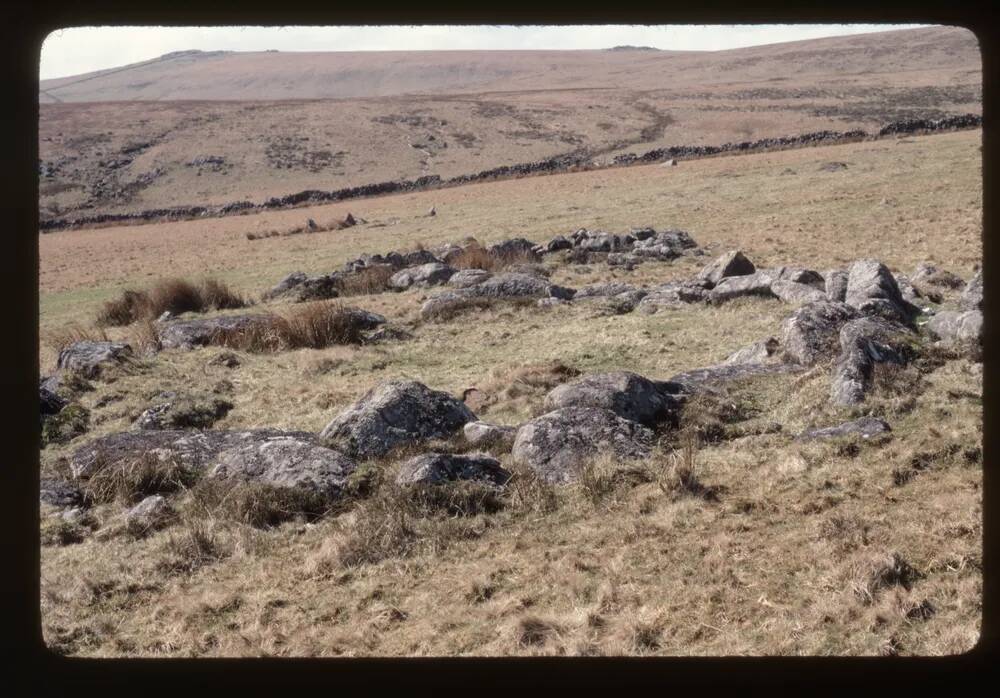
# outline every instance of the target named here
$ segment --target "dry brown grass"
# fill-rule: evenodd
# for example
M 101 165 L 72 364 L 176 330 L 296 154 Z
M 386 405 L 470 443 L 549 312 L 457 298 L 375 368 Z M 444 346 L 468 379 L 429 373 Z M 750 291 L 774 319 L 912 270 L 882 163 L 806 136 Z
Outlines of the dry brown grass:
M 382 293 L 390 289 L 389 281 L 395 272 L 391 267 L 383 265 L 378 265 L 365 268 L 341 278 L 338 283 L 338 289 L 341 295 L 346 297 L 360 295 L 369 295 Z
M 115 502 L 125 504 L 133 504 L 150 495 L 171 493 L 184 489 L 195 481 L 197 475 L 182 465 L 170 460 L 160 460 L 154 455 L 148 454 L 131 459 L 99 466 L 87 480 L 85 486 L 86 493 L 94 502 L 105 503 Z
M 341 507 L 306 524 L 295 519 L 259 530 L 219 509 L 136 540 L 66 530 L 67 545 L 46 546 L 41 553 L 41 616 L 47 645 L 77 656 L 482 656 L 544 654 L 635 655 L 945 655 L 967 651 L 979 638 L 982 608 L 982 364 L 957 352 L 916 361 L 924 382 L 908 411 L 892 408 L 903 396 L 879 388 L 857 412 L 830 405 L 828 369 L 757 379 L 729 387 L 696 418 L 694 408 L 680 421 L 701 439 L 687 456 L 679 433 L 668 430 L 648 461 L 618 467 L 645 469 L 652 481 L 601 475 L 596 506 L 581 486 L 552 487 L 500 458 L 515 473 L 495 513 L 467 513 L 476 500 L 448 509 L 399 504 L 380 489 L 384 464 L 364 464 Z M 335 249 L 311 235 L 239 246 L 206 255 L 205 239 L 231 241 L 230 220 L 211 221 L 217 236 L 205 236 L 206 221 L 167 225 L 170 254 L 193 264 L 246 266 L 239 289 L 253 292 L 307 259 L 310 272 L 326 271 L 362 252 L 395 249 L 418 237 L 435 245 L 483 228 L 485 242 L 520 234 L 537 239 L 581 225 L 619 230 L 644 220 L 675 220 L 711 251 L 741 246 L 758 265 L 797 264 L 823 270 L 871 253 L 903 271 L 925 258 L 965 275 L 980 252 L 977 136 L 955 135 L 688 163 L 670 171 L 644 168 L 549 178 L 552 192 L 518 181 L 455 191 L 434 219 L 406 215 L 426 210 L 421 195 L 370 200 L 373 218 L 399 217 L 398 228 L 344 230 Z M 411 377 L 455 395 L 474 385 L 489 399 L 489 421 L 514 425 L 526 420 L 569 371 L 540 368 L 555 361 L 584 373 L 624 369 L 655 378 L 718 362 L 734 350 L 774 333 L 791 308 L 774 300 L 750 299 L 716 308 L 695 307 L 601 318 L 570 305 L 545 314 L 494 307 L 460 322 L 417 326 L 412 341 L 242 355 L 239 369 L 206 368 L 206 352 L 164 352 L 143 371 L 121 377 L 111 389 L 126 398 L 97 408 L 111 393 L 102 383 L 79 399 L 93 414 L 90 437 L 126 430 L 142 395 L 169 389 L 194 390 L 224 374 L 231 379 L 233 408 L 226 427 L 270 426 L 317 431 L 380 378 Z M 565 286 L 622 279 L 647 285 L 697 274 L 704 258 L 683 258 L 626 272 L 602 266 L 554 268 L 552 277 Z M 892 437 L 844 443 L 794 441 L 800 431 L 854 419 L 863 411 L 887 416 Z M 50 258 L 43 288 L 43 326 L 95 312 L 102 295 L 52 293 L 58 259 Z M 141 238 L 125 228 L 42 237 L 42 246 L 100 250 Z M 117 248 L 89 282 L 76 270 L 73 282 L 105 289 L 141 273 Z M 370 309 L 395 319 L 415 316 L 418 293 L 372 295 Z M 922 575 L 906 586 L 871 570 L 889 550 Z M 533 617 L 557 629 L 537 644 L 519 644 L 518 621 Z M 512 199 L 526 206 L 517 228 L 488 226 Z M 74 444 L 50 446 L 42 454 L 44 473 L 53 475 Z M 121 504 L 97 504 L 92 511 L 102 523 L 121 515 Z M 819 173 L 815 164 L 833 159 L 852 163 L 844 173 Z M 192 493 L 177 489 L 169 498 L 183 512 Z M 621 205 L 609 206 L 591 190 L 599 183 Z M 719 491 L 718 502 L 704 499 L 695 483 Z M 342 548 L 361 556 L 345 567 L 337 554 Z M 879 205 L 889 186 L 898 207 Z M 385 495 L 383 510 L 367 507 Z
M 57 353 L 74 343 L 81 341 L 110 341 L 107 333 L 101 328 L 84 327 L 78 323 L 71 323 L 65 326 L 44 331 L 41 338 L 42 342 L 48 345 Z
M 270 528 L 289 520 L 301 517 L 307 520 L 313 520 L 326 514 L 331 510 L 331 503 L 323 496 L 302 488 L 279 487 L 256 482 L 207 477 L 199 480 L 190 490 L 190 498 L 186 505 L 185 516 L 191 521 L 207 520 L 216 518 L 243 524 L 256 528 Z
M 318 349 L 333 345 L 357 345 L 362 343 L 364 324 L 349 308 L 337 303 L 318 301 L 299 305 L 280 314 L 271 314 L 266 322 L 257 322 L 242 328 L 230 330 L 221 330 L 213 337 L 212 344 L 258 353 L 269 353 L 302 348 Z
M 241 308 L 247 305 L 247 300 L 217 279 L 209 277 L 196 284 L 180 278 L 161 279 L 148 290 L 142 291 L 126 289 L 119 297 L 106 302 L 97 317 L 97 325 L 102 326 L 126 326 L 140 320 L 156 319 L 166 311 L 176 315 L 187 312 L 202 312 L 212 309 L 219 310 Z

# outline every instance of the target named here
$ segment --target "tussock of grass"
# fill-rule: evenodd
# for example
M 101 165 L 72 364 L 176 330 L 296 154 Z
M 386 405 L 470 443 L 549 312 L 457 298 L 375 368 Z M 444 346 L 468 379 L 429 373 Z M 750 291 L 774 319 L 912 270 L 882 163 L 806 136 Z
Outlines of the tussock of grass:
M 465 247 L 449 261 L 450 265 L 458 269 L 478 269 L 496 272 L 501 271 L 511 266 L 519 264 L 533 263 L 538 261 L 537 257 L 529 252 L 517 252 L 501 254 L 492 253 L 477 242 L 472 242 Z
M 95 502 L 133 504 L 148 496 L 156 494 L 165 494 L 184 489 L 194 483 L 198 476 L 191 470 L 171 460 L 160 460 L 150 453 L 138 457 L 98 467 L 89 478 L 84 487 L 85 491 Z
M 192 573 L 201 568 L 228 557 L 232 552 L 225 544 L 212 522 L 187 520 L 178 528 L 169 532 L 157 567 L 162 573 Z
M 255 353 L 269 353 L 293 349 L 308 348 L 318 349 L 333 345 L 362 344 L 365 323 L 351 309 L 336 303 L 318 301 L 299 305 L 281 314 L 271 314 L 267 322 L 257 322 L 242 328 L 218 331 L 213 338 L 212 344 Z
M 391 287 L 389 282 L 394 273 L 391 267 L 384 265 L 375 265 L 358 271 L 340 278 L 337 285 L 339 293 L 343 296 L 371 295 L 378 294 L 388 291 Z
M 56 351 L 60 352 L 74 343 L 82 341 L 111 341 L 104 329 L 84 327 L 78 323 L 70 323 L 62 327 L 49 330 L 43 334 L 42 340 Z
M 155 319 L 167 311 L 177 315 L 186 312 L 204 312 L 211 309 L 221 310 L 245 307 L 249 302 L 218 279 L 208 277 L 197 284 L 178 278 L 162 279 L 148 290 L 125 289 L 119 297 L 106 302 L 97 317 L 97 325 L 102 326 L 126 326 L 140 320 Z
M 194 520 L 209 518 L 216 518 L 244 524 L 256 528 L 269 528 L 299 517 L 316 520 L 330 509 L 330 503 L 320 494 L 302 488 L 280 487 L 264 483 L 220 478 L 202 478 L 190 491 L 190 499 L 187 505 L 186 518 Z

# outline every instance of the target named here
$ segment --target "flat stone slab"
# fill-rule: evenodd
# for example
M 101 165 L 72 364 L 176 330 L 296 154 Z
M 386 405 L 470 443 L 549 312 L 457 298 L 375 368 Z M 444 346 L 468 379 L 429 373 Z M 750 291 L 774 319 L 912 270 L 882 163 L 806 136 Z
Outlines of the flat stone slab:
M 159 430 L 120 432 L 101 437 L 78 447 L 70 456 L 69 465 L 75 478 L 87 478 L 102 467 L 112 467 L 151 455 L 162 461 L 172 460 L 182 466 L 195 470 L 203 470 L 214 464 L 219 454 L 230 449 L 277 437 L 293 437 L 305 440 L 316 440 L 316 435 L 306 432 L 289 432 L 272 429 L 255 429 L 251 430 L 219 430 L 215 431 L 171 430 Z
M 307 438 L 284 435 L 250 441 L 224 451 L 218 456 L 217 463 L 209 473 L 209 477 L 259 482 L 273 486 L 306 489 L 331 499 L 341 494 L 356 466 L 354 461 L 338 451 L 319 445 L 311 435 Z
M 865 439 L 883 433 L 891 431 L 889 424 L 882 419 L 870 417 L 866 417 L 847 422 L 831 427 L 811 429 L 800 434 L 796 439 L 804 441 L 808 440 L 834 438 L 855 435 Z
M 773 363 L 758 363 L 724 364 L 690 370 L 673 376 L 670 380 L 683 385 L 695 387 L 739 380 L 760 376 L 800 372 L 804 370 L 802 366 L 795 364 L 779 362 Z

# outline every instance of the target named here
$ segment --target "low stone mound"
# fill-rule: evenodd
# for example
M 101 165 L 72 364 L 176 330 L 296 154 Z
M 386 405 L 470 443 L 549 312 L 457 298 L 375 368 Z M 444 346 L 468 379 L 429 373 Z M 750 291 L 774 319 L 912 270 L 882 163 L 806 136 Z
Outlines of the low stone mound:
M 356 468 L 355 462 L 340 452 L 317 444 L 313 437 L 307 438 L 285 435 L 251 441 L 227 450 L 219 455 L 216 466 L 209 472 L 208 477 L 259 482 L 275 486 L 304 489 L 331 498 L 338 496 L 346 485 L 349 477 Z
M 381 383 L 370 390 L 360 399 L 333 419 L 320 433 L 321 443 L 341 449 L 350 455 L 361 458 L 376 457 L 384 455 L 397 446 L 430 440 L 448 438 L 467 423 L 477 418 L 464 403 L 447 393 L 431 389 L 416 381 L 394 380 Z
M 804 441 L 808 440 L 834 438 L 846 436 L 858 436 L 864 439 L 870 438 L 879 434 L 891 431 L 889 424 L 882 419 L 871 417 L 865 417 L 847 422 L 831 427 L 811 429 L 800 434 L 796 439 Z
M 801 306 L 784 322 L 782 340 L 785 355 L 794 361 L 805 366 L 813 365 L 822 359 L 834 356 L 839 350 L 839 333 L 844 323 L 859 317 L 859 312 L 845 303 L 825 300 L 821 300 Z
M 437 262 L 447 261 L 438 258 L 430 251 L 422 249 L 404 253 L 394 251 L 384 255 L 378 254 L 364 254 L 359 257 L 344 264 L 343 271 L 350 273 L 357 272 L 372 266 L 386 265 L 396 270 Z
M 611 372 L 592 374 L 559 386 L 549 392 L 544 401 L 544 408 L 549 411 L 573 407 L 587 407 L 608 410 L 623 418 L 649 426 L 674 418 L 682 405 L 684 398 L 680 385 L 652 380 L 628 371 Z
M 531 468 L 544 480 L 553 483 L 566 483 L 578 478 L 585 463 L 590 459 L 603 454 L 618 459 L 644 458 L 649 456 L 655 436 L 650 429 L 637 423 L 620 417 L 610 410 L 588 407 L 567 407 L 544 414 L 522 425 L 518 430 L 512 451 L 514 461 Z
M 680 256 L 686 252 L 697 249 L 698 245 L 688 233 L 682 230 L 670 230 L 659 232 L 646 239 L 636 241 L 632 248 L 632 254 L 636 257 L 645 259 L 670 260 Z
M 562 299 L 571 299 L 575 291 L 550 283 L 546 279 L 525 274 L 513 273 L 502 273 L 490 277 L 483 281 L 474 285 L 444 292 L 430 298 L 421 307 L 421 316 L 426 319 L 444 311 L 449 307 L 466 303 L 473 299 L 533 299 L 550 297 Z
M 664 308 L 674 308 L 691 303 L 699 303 L 707 301 L 710 297 L 711 282 L 704 279 L 690 279 L 665 283 L 650 289 L 637 305 L 637 309 L 648 314 L 653 314 Z
M 448 265 L 438 262 L 432 262 L 418 266 L 407 268 L 398 272 L 391 277 L 389 281 L 390 286 L 397 290 L 405 290 L 412 287 L 424 288 L 446 284 L 456 270 Z
M 86 378 L 92 379 L 99 378 L 104 370 L 110 367 L 121 365 L 134 356 L 132 348 L 129 344 L 120 342 L 83 340 L 71 344 L 60 351 L 57 360 L 58 369 L 72 371 Z
M 842 328 L 839 336 L 841 354 L 834 369 L 831 384 L 831 400 L 838 405 L 853 405 L 863 402 L 871 387 L 874 369 L 877 364 L 905 365 L 909 359 L 909 348 L 913 335 L 904 325 L 876 317 L 863 317 L 847 322 Z
M 233 403 L 214 395 L 206 393 L 194 393 L 180 394 L 174 391 L 166 391 L 154 397 L 150 406 L 141 413 L 134 423 L 134 428 L 141 430 L 184 429 L 206 429 L 225 416 L 233 407 Z
M 189 430 L 159 430 L 120 432 L 98 438 L 76 449 L 69 458 L 69 465 L 74 478 L 87 478 L 99 469 L 127 463 L 151 455 L 162 461 L 170 461 L 192 470 L 199 471 L 208 468 L 223 451 L 276 437 L 292 437 L 307 440 L 315 440 L 315 435 L 307 432 L 288 432 L 272 429 L 246 430 L 193 431 Z
M 717 285 L 723 278 L 753 274 L 756 270 L 755 265 L 739 250 L 731 250 L 722 255 L 702 269 L 697 277 Z
M 609 297 L 628 292 L 633 292 L 641 289 L 632 284 L 621 282 L 601 282 L 587 285 L 577 290 L 573 297 L 574 300 L 602 297 Z
M 417 456 L 402 464 L 396 478 L 396 483 L 403 486 L 422 485 L 437 485 L 462 480 L 469 480 L 483 482 L 498 486 L 504 486 L 513 474 L 503 468 L 498 460 L 487 454 L 480 453 L 456 454 L 431 453 Z

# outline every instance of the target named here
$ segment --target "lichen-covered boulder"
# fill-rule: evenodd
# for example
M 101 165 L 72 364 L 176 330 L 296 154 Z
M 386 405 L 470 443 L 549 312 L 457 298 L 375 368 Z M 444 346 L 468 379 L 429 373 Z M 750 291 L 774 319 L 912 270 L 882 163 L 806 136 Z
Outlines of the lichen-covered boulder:
M 938 340 L 952 341 L 956 340 L 961 341 L 981 342 L 983 329 L 983 314 L 981 310 L 970 310 L 966 311 L 940 311 L 926 323 L 926 329 Z
M 982 272 L 980 269 L 967 284 L 959 302 L 960 308 L 964 310 L 981 310 L 983 299 L 983 285 Z
M 510 472 L 501 467 L 500 461 L 485 453 L 450 454 L 438 453 L 431 453 L 417 456 L 408 460 L 401 465 L 395 483 L 406 486 L 419 485 L 437 485 L 462 480 L 478 481 L 498 486 L 505 485 L 511 476 Z
M 843 302 L 846 297 L 848 278 L 847 272 L 839 269 L 825 271 L 825 292 L 828 300 L 839 302 Z
M 250 430 L 157 430 L 118 432 L 91 441 L 77 448 L 69 457 L 69 465 L 74 478 L 88 478 L 100 469 L 129 463 L 150 456 L 162 462 L 169 461 L 193 471 L 202 471 L 214 464 L 219 454 L 227 450 L 274 437 L 288 436 L 308 440 L 316 440 L 316 435 L 306 432 L 288 432 L 272 429 L 254 429 Z
M 590 407 L 567 407 L 544 414 L 525 423 L 518 430 L 512 451 L 512 460 L 533 469 L 543 480 L 554 483 L 565 483 L 577 479 L 590 458 L 605 455 L 621 460 L 648 457 L 654 440 L 654 433 L 647 427 L 620 417 L 610 410 Z
M 319 435 L 322 443 L 359 458 L 378 457 L 401 445 L 439 438 L 448 438 L 468 422 L 477 418 L 464 403 L 447 393 L 430 389 L 418 381 L 394 380 L 381 383 L 367 392 L 363 397 L 332 420 Z
M 314 276 L 308 276 L 302 272 L 293 272 L 282 279 L 277 284 L 264 294 L 264 300 L 269 300 L 281 298 L 288 298 L 295 302 L 302 302 L 335 298 L 339 296 L 339 284 L 344 275 L 336 272 L 330 274 Z
M 841 354 L 834 368 L 831 383 L 831 400 L 838 405 L 854 405 L 863 401 L 871 388 L 875 365 L 883 364 L 905 365 L 911 357 L 912 333 L 903 325 L 877 317 L 863 317 L 847 322 L 841 329 L 839 339 L 841 347 Z
M 490 246 L 487 250 L 492 256 L 505 260 L 512 259 L 520 259 L 536 261 L 541 258 L 534 250 L 536 243 L 523 238 L 514 238 L 505 240 Z
M 805 284 L 787 280 L 781 279 L 774 281 L 771 285 L 771 292 L 785 303 L 807 303 L 824 300 L 827 298 L 825 291 L 817 289 L 816 287 Z
M 405 290 L 411 287 L 423 288 L 445 284 L 457 270 L 447 265 L 437 261 L 401 270 L 392 276 L 389 281 L 390 286 L 397 290 Z
M 739 250 L 731 250 L 722 255 L 702 269 L 698 276 L 714 284 L 719 283 L 724 277 L 741 276 L 752 274 L 756 271 L 755 265 Z
M 659 260 L 670 260 L 697 248 L 697 244 L 686 231 L 679 230 L 669 230 L 660 232 L 648 238 L 636 241 L 632 246 L 631 252 L 635 257 Z
M 698 303 L 706 301 L 710 296 L 709 290 L 711 283 L 703 279 L 692 279 L 665 283 L 651 289 L 638 303 L 637 310 L 649 314 L 653 314 L 664 308 L 674 308 L 691 303 Z
M 40 414 L 43 421 L 46 416 L 57 414 L 68 404 L 68 400 L 58 394 L 52 387 L 53 383 L 50 376 L 49 378 L 40 379 L 39 384 Z
M 73 343 L 61 350 L 58 356 L 57 365 L 59 369 L 72 371 L 86 378 L 94 379 L 99 377 L 106 368 L 123 364 L 134 356 L 132 348 L 129 344 L 120 342 L 83 340 Z
M 740 297 L 749 296 L 756 296 L 775 297 L 770 287 L 776 278 L 772 270 L 759 270 L 749 275 L 734 276 L 723 278 L 707 295 L 709 302 L 717 304 Z
M 478 269 L 463 269 L 455 272 L 449 279 L 447 285 L 457 288 L 465 288 L 476 285 L 492 277 L 492 273 L 486 270 Z
M 839 335 L 841 327 L 848 321 L 859 317 L 859 311 L 841 302 L 821 300 L 801 306 L 783 324 L 782 346 L 786 355 L 794 361 L 805 366 L 810 366 L 822 359 L 836 355 L 839 350 Z
M 283 435 L 249 441 L 244 444 L 223 451 L 208 476 L 213 478 L 236 479 L 261 483 L 273 486 L 304 489 L 327 498 L 336 497 L 342 492 L 351 474 L 357 468 L 354 461 L 336 450 L 319 445 L 311 438 L 306 439 L 294 436 Z
M 510 450 L 516 435 L 517 427 L 497 425 L 479 421 L 471 421 L 464 425 L 463 432 L 466 440 L 472 445 L 479 448 L 505 450 Z
M 156 327 L 159 342 L 162 348 L 190 349 L 211 344 L 219 333 L 244 330 L 258 324 L 266 324 L 272 321 L 269 316 L 261 314 L 245 314 L 207 318 L 200 318 L 188 320 L 176 320 L 164 323 L 158 323 Z
M 884 312 L 878 308 L 895 308 L 899 317 L 905 317 L 908 307 L 902 296 L 895 278 L 885 265 L 874 259 L 863 259 L 854 262 L 848 269 L 848 283 L 845 296 L 845 302 L 866 314 L 873 314 L 884 316 Z
M 674 383 L 651 380 L 627 370 L 592 374 L 558 386 L 548 393 L 543 406 L 548 411 L 571 407 L 590 407 L 608 410 L 623 418 L 650 426 L 674 417 L 683 403 L 684 397 L 681 386 Z
M 798 372 L 803 368 L 797 364 L 778 361 L 770 362 L 725 363 L 707 367 L 693 369 L 677 374 L 670 379 L 671 382 L 681 384 L 686 390 L 695 391 L 718 384 L 758 377 L 759 376 Z
M 125 517 L 125 524 L 128 530 L 136 534 L 145 534 L 164 526 L 176 517 L 176 512 L 162 495 L 152 495 L 144 499 L 126 512 Z

